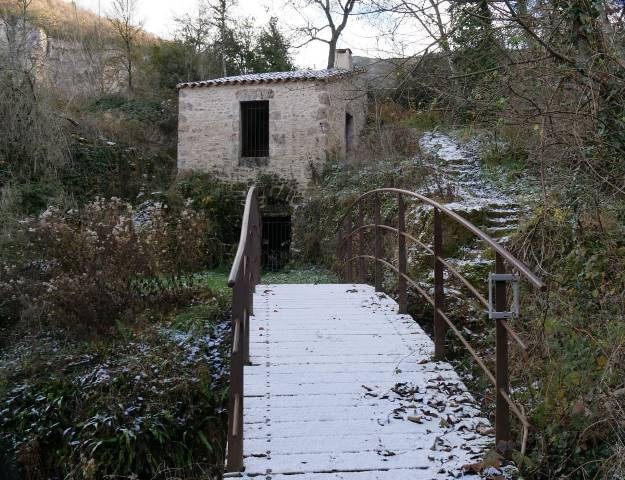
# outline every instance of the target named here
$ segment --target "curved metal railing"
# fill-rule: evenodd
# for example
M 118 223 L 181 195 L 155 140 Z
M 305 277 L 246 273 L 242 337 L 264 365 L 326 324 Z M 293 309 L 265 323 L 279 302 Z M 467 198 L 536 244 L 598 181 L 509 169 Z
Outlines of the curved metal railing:
M 251 187 L 247 194 L 242 223 L 240 240 L 237 251 L 227 283 L 232 290 L 232 331 L 233 337 L 230 368 L 229 405 L 227 448 L 226 461 L 226 471 L 231 472 L 243 471 L 243 411 L 244 389 L 244 365 L 249 364 L 249 317 L 253 312 L 253 294 L 256 286 L 260 280 L 261 250 L 261 224 L 259 202 L 255 186 Z
M 521 451 L 525 452 L 529 428 L 529 423 L 521 407 L 510 398 L 508 368 L 508 334 L 525 352 L 528 348 L 507 320 L 518 315 L 518 295 L 519 275 L 536 289 L 543 290 L 545 286 L 541 279 L 504 247 L 465 218 L 441 204 L 418 193 L 396 188 L 379 188 L 363 194 L 354 201 L 340 220 L 343 230 L 339 232 L 339 255 L 346 264 L 346 277 L 349 282 L 353 281 L 353 263 L 357 261 L 359 277 L 366 281 L 365 260 L 373 261 L 375 270 L 374 275 L 376 292 L 382 290 L 382 265 L 397 273 L 398 304 L 400 313 L 407 313 L 407 285 L 409 284 L 434 307 L 434 333 L 435 357 L 442 358 L 445 353 L 445 336 L 449 328 L 468 351 L 496 388 L 496 417 L 495 421 L 496 443 L 501 450 L 508 450 L 511 443 L 510 420 L 511 410 L 524 427 Z M 496 321 L 496 370 L 493 374 L 445 312 L 444 273 L 445 269 L 463 285 L 489 312 L 489 317 Z M 443 231 L 442 218 L 443 214 L 462 226 L 486 243 L 495 253 L 495 273 L 489 275 L 489 292 L 488 299 L 452 265 L 443 258 Z M 405 197 L 412 198 L 432 207 L 434 212 L 433 225 L 433 249 L 405 231 Z M 434 257 L 434 295 L 430 295 L 419 283 L 407 275 L 406 239 L 419 246 Z M 382 224 L 380 220 L 380 196 L 384 194 L 395 194 L 398 202 L 398 216 L 397 227 Z M 384 231 L 397 234 L 397 266 L 382 258 L 381 235 Z M 364 224 L 364 201 L 373 198 L 373 223 Z M 374 255 L 364 253 L 366 249 L 364 234 L 372 229 L 374 233 Z M 508 282 L 514 285 L 514 307 L 506 311 Z M 357 227 L 353 228 L 352 216 L 355 205 L 359 205 Z M 506 264 L 519 274 L 506 274 Z M 353 241 L 357 237 L 357 253 L 353 255 Z

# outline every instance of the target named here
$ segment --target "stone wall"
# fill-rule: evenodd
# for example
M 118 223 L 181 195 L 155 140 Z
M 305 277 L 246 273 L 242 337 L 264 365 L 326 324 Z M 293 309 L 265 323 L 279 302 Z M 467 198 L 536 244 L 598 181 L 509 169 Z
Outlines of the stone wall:
M 226 85 L 181 89 L 179 93 L 179 123 L 178 172 L 193 170 L 213 172 L 225 180 L 237 181 L 253 179 L 261 172 L 278 174 L 282 177 L 295 180 L 302 186 L 306 186 L 310 181 L 313 169 L 319 172 L 328 158 L 334 157 L 345 158 L 345 111 L 350 112 L 354 117 L 355 140 L 366 119 L 366 98 L 362 92 L 358 95 L 354 95 L 355 84 L 351 78 L 332 81 L 301 81 L 297 82 L 239 85 Z M 247 166 L 240 158 L 240 101 L 269 100 L 269 158 L 264 166 Z
M 365 126 L 367 118 L 367 97 L 362 77 L 353 77 L 351 81 L 342 81 L 329 83 L 326 90 L 328 95 L 331 108 L 328 109 L 328 121 L 329 125 L 328 134 L 330 151 L 336 152 L 337 157 L 348 162 L 353 160 L 353 152 L 357 146 L 360 135 Z M 350 152 L 347 150 L 346 139 L 346 113 L 352 116 L 353 135 Z

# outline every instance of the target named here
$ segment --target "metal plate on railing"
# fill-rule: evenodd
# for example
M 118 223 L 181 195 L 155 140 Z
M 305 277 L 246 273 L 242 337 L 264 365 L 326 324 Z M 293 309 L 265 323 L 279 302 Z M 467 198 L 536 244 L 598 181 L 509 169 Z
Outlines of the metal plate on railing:
M 519 276 L 515 274 L 504 274 L 490 273 L 488 280 L 488 301 L 489 309 L 488 311 L 489 319 L 499 319 L 518 318 L 520 310 L 519 291 Z M 496 282 L 501 282 L 499 281 L 508 282 L 512 285 L 513 299 L 511 309 L 510 311 L 496 311 L 493 301 L 493 292 Z

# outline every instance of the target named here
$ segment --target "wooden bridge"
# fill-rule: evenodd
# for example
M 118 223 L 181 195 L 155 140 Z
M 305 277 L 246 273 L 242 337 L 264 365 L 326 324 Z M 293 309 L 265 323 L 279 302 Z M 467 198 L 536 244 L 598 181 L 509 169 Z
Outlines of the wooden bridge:
M 465 219 L 436 202 L 413 192 L 395 189 L 380 189 L 363 194 L 347 211 L 337 243 L 344 265 L 346 283 L 326 285 L 260 285 L 260 212 L 254 187 L 248 192 L 239 247 L 228 284 L 233 288 L 233 339 L 226 476 L 271 479 L 351 480 L 452 478 L 461 474 L 464 466 L 478 462 L 487 448 L 495 445 L 504 453 L 511 448 L 510 411 L 519 419 L 522 429 L 521 450 L 525 450 L 529 425 L 519 406 L 509 397 L 508 362 L 508 335 L 522 348 L 526 347 L 510 325 L 518 319 L 518 285 L 522 278 L 540 290 L 545 285 L 507 250 Z M 455 277 L 486 309 L 496 325 L 496 373 L 492 373 L 444 312 L 445 278 Z M 443 231 L 442 214 L 466 228 L 495 251 L 495 273 L 488 277 L 488 299 L 442 257 Z M 496 394 L 496 428 L 484 417 L 454 369 L 444 360 L 447 329 L 456 335 L 493 383 Z M 433 246 L 425 245 L 405 231 L 405 196 L 433 207 Z M 406 239 L 413 242 L 434 256 L 434 294 L 407 275 Z M 406 314 L 408 285 L 434 307 L 434 341 Z M 380 196 L 396 195 L 398 204 L 397 227 L 380 222 Z M 392 270 L 397 277 L 398 304 L 382 291 L 382 266 Z M 397 237 L 397 267 L 383 258 L 382 233 L 390 232 Z M 374 262 L 373 286 L 353 282 L 355 265 L 359 279 L 368 278 L 367 259 Z M 365 202 L 372 202 L 373 222 L 365 225 Z M 372 234 L 373 254 L 367 254 L 367 234 Z M 359 205 L 356 228 L 352 228 L 355 205 Z M 514 273 L 505 273 L 505 262 L 511 266 Z M 506 286 L 513 285 L 510 303 Z

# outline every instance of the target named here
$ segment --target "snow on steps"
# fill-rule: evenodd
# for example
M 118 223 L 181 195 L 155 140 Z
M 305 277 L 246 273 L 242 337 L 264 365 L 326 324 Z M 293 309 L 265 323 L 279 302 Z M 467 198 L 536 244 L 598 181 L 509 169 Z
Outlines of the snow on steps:
M 250 326 L 250 352 L 252 365 L 245 368 L 244 436 L 245 472 L 228 476 L 282 480 L 399 480 L 441 479 L 461 476 L 461 466 L 477 461 L 493 441 L 488 420 L 483 418 L 463 383 L 448 362 L 432 362 L 433 343 L 409 315 L 398 315 L 396 302 L 366 285 L 343 284 L 323 285 L 292 285 L 258 285 L 254 300 L 254 314 Z
M 447 204 L 449 208 L 459 211 L 469 209 L 482 210 L 486 212 L 485 231 L 490 235 L 500 240 L 504 240 L 517 229 L 522 210 L 514 198 L 494 186 L 484 179 L 481 174 L 481 168 L 475 146 L 471 144 L 463 145 L 448 135 L 436 132 L 428 132 L 419 141 L 420 148 L 435 171 L 452 189 L 460 200 Z

